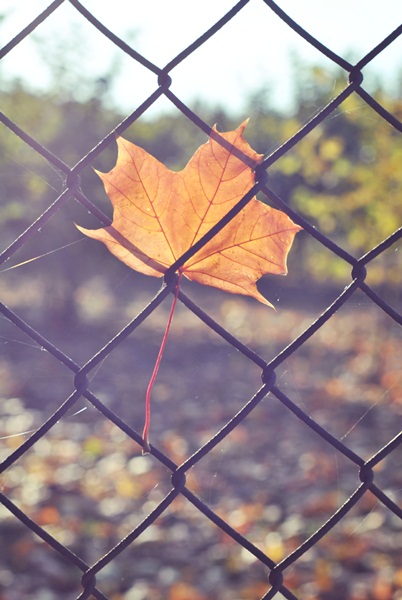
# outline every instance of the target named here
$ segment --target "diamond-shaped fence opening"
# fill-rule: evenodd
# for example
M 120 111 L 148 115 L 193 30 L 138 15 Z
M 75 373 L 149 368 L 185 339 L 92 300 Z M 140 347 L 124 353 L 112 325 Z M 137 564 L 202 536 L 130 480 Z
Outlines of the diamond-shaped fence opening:
M 174 166 L 182 144 L 188 148 L 212 130 L 203 110 L 190 108 L 173 90 L 176 68 L 183 66 L 247 10 L 248 0 L 242 0 L 162 67 L 118 37 L 77 0 L 55 0 L 1 49 L 0 59 L 7 59 L 62 9 L 74 12 L 85 30 L 95 31 L 102 44 L 113 44 L 134 69 L 148 71 L 151 87 L 118 124 L 115 113 L 90 97 L 91 111 L 80 112 L 80 102 L 65 99 L 61 139 L 54 140 L 48 97 L 31 95 L 32 122 L 23 111 L 23 88 L 5 95 L 0 117 L 2 132 L 2 229 L 1 337 L 2 457 L 1 527 L 3 554 L 0 578 L 1 598 L 197 599 L 344 599 L 398 600 L 402 590 L 400 408 L 402 399 L 400 285 L 400 192 L 400 107 L 365 91 L 364 68 L 399 40 L 401 25 L 356 63 L 334 53 L 270 0 L 260 2 L 266 12 L 342 70 L 346 84 L 332 89 L 327 102 L 300 126 L 289 118 L 287 138 L 274 145 L 265 128 L 254 132 L 265 156 L 257 171 L 253 190 L 166 273 L 162 287 L 150 302 L 151 286 L 97 247 L 79 238 L 72 223 L 110 224 L 110 213 L 91 168 L 110 165 L 116 136 L 128 131 L 146 132 L 145 118 L 160 99 L 174 108 L 174 118 L 159 121 L 160 131 L 175 142 L 169 159 Z M 296 246 L 305 269 L 286 293 L 294 299 L 273 315 L 264 307 L 227 295 L 213 296 L 198 286 L 183 287 L 171 337 L 155 387 L 151 453 L 141 457 L 143 398 L 167 315 L 169 300 L 176 287 L 176 269 L 220 231 L 257 192 L 266 203 L 285 212 L 304 229 L 304 242 Z M 370 114 L 365 145 L 349 149 L 356 158 L 352 189 L 333 192 L 346 170 L 338 127 L 359 129 L 358 123 L 341 119 L 341 109 L 349 102 L 352 116 L 356 99 Z M 297 184 L 301 147 L 305 153 L 311 194 L 299 187 L 296 203 L 283 182 L 284 173 Z M 368 218 L 343 210 L 357 187 L 367 185 Z M 338 233 L 352 217 L 355 221 L 351 238 Z M 320 294 L 308 281 L 310 269 L 320 281 Z M 399 149 L 391 154 L 386 136 L 391 133 Z M 81 134 L 72 140 L 67 134 L 72 125 Z M 316 220 L 324 203 L 328 220 Z M 13 197 L 16 180 L 22 197 Z M 90 119 L 98 119 L 98 129 L 91 129 Z M 97 54 L 85 41 L 84 52 Z

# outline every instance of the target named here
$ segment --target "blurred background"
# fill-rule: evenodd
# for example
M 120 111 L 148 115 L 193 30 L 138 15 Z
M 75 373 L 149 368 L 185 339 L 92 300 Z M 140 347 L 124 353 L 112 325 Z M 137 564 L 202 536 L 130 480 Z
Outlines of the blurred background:
M 270 395 L 241 424 L 188 474 L 188 487 L 226 521 L 277 562 L 283 559 L 331 516 L 359 485 L 357 468 L 307 427 Z M 155 508 L 171 487 L 169 472 L 83 399 L 53 429 L 2 475 L 2 491 L 35 521 L 89 564 L 95 562 Z M 268 155 L 289 138 L 347 85 L 347 73 L 297 37 L 263 2 L 251 2 L 226 26 L 172 72 L 172 90 L 206 122 L 226 132 L 250 117 L 245 136 L 255 150 Z M 1 112 L 71 167 L 150 95 L 156 86 L 156 76 L 132 60 L 98 32 L 66 1 L 39 27 L 0 61 Z M 0 300 L 76 362 L 83 365 L 149 303 L 161 282 L 135 273 L 112 257 L 102 245 L 82 237 L 73 223 L 96 229 L 101 223 L 72 198 L 0 268 Z M 400 227 L 402 214 L 401 134 L 354 94 L 268 170 L 270 186 L 288 205 L 357 259 Z M 278 386 L 302 409 L 366 461 L 401 430 L 402 383 L 400 326 L 358 291 L 329 322 L 277 369 Z M 268 570 L 180 496 L 154 525 L 98 575 L 98 586 L 111 600 L 255 600 L 269 589 Z M 188 308 L 179 304 L 153 395 L 151 442 L 180 464 L 226 423 L 261 387 L 260 370 L 200 321 Z M 183 290 L 226 329 L 269 361 L 308 327 L 351 281 L 350 266 L 304 231 L 296 237 L 285 277 L 264 276 L 258 287 L 276 308 L 276 312 L 254 301 L 184 282 Z M 285 583 L 302 600 L 402 600 L 402 552 L 401 521 L 368 493 L 346 518 L 287 572 Z M 5 459 L 73 392 L 73 374 L 5 318 L 0 318 L 0 455 Z M 88 2 L 85 8 L 161 68 L 229 10 L 233 3 L 137 2 Z M 58 197 L 64 188 L 62 173 L 0 123 L 0 243 L 2 252 Z M 0 534 L 8 550 L 0 560 L 0 600 L 52 600 L 78 597 L 81 573 L 29 531 L 3 507 L 0 513 Z M 91 374 L 91 391 L 137 431 L 142 431 L 146 390 L 170 308 L 169 298 Z M 309 1 L 305 13 L 291 0 L 280 4 L 294 19 L 352 63 L 362 57 L 396 27 L 394 3 L 355 2 L 347 19 L 345 1 L 324 18 L 319 2 Z M 123 134 L 174 170 L 181 169 L 207 137 L 163 96 Z M 400 44 L 398 40 L 365 70 L 364 87 L 395 117 L 402 120 Z M 401 248 L 398 242 L 369 263 L 366 282 L 397 311 L 401 309 Z M 4 46 L 46 6 L 47 1 L 2 2 L 0 40 Z M 401 507 L 402 453 L 397 449 L 377 467 L 376 482 Z M 83 194 L 111 217 L 111 205 L 93 168 L 81 172 Z M 91 165 L 99 171 L 110 171 L 116 159 L 116 147 L 109 147 Z

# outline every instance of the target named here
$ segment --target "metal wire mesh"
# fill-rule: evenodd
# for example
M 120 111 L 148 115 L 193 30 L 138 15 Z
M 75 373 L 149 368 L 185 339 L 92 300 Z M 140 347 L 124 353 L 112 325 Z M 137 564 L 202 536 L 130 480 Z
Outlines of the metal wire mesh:
M 371 263 L 402 237 L 402 227 L 358 259 L 335 243 L 294 210 L 271 189 L 266 173 L 269 168 L 333 113 L 349 96 L 356 94 L 398 132 L 402 132 L 402 124 L 364 89 L 362 69 L 395 41 L 402 32 L 401 25 L 356 64 L 352 64 L 329 49 L 306 31 L 271 0 L 264 0 L 267 11 L 272 11 L 300 36 L 349 74 L 349 84 L 284 144 L 266 157 L 257 169 L 254 187 L 233 210 L 170 267 L 165 276 L 162 288 L 147 306 L 112 339 L 83 365 L 78 364 L 1 302 L 0 309 L 3 316 L 59 362 L 74 381 L 75 390 L 46 422 L 4 460 L 1 467 L 2 472 L 8 470 L 54 427 L 82 397 L 141 447 L 142 437 L 91 390 L 91 373 L 153 313 L 176 287 L 176 270 L 219 232 L 257 192 L 264 194 L 270 204 L 285 212 L 320 244 L 350 265 L 351 273 L 350 283 L 316 320 L 269 362 L 245 345 L 214 320 L 181 291 L 178 299 L 194 314 L 261 371 L 262 386 L 218 432 L 181 464 L 177 464 L 156 446 L 151 446 L 152 457 L 171 473 L 171 489 L 159 504 L 111 550 L 93 564 L 89 564 L 34 521 L 4 494 L 0 494 L 4 507 L 69 563 L 82 572 L 82 591 L 77 598 L 108 598 L 97 586 L 97 576 L 147 530 L 171 505 L 177 497 L 183 497 L 224 533 L 245 549 L 270 572 L 263 600 L 282 597 L 295 600 L 296 596 L 285 583 L 287 575 L 298 561 L 336 526 L 369 492 L 398 519 L 402 518 L 402 508 L 376 482 L 375 469 L 396 450 L 402 440 L 402 433 L 398 434 L 366 461 L 320 425 L 290 399 L 276 382 L 276 372 L 297 350 L 319 331 L 358 290 L 374 303 L 398 325 L 402 325 L 402 316 L 365 282 L 366 275 Z M 359 472 L 360 483 L 349 497 L 325 522 L 312 531 L 305 541 L 277 563 L 197 496 L 185 483 L 191 469 L 237 428 L 268 394 L 273 397 L 302 422 L 307 430 L 312 430 L 339 455 L 343 455 Z M 0 256 L 0 264 L 4 263 L 31 239 L 73 197 L 105 225 L 111 222 L 83 193 L 80 186 L 80 176 L 106 148 L 115 143 L 115 138 L 143 115 L 161 96 L 165 96 L 174 106 L 206 134 L 211 135 L 211 128 L 170 90 L 175 68 L 201 47 L 248 4 L 248 0 L 241 0 L 213 26 L 165 66 L 160 68 L 116 36 L 105 24 L 101 23 L 77 0 L 69 0 L 70 4 L 96 29 L 131 58 L 153 73 L 158 78 L 154 92 L 72 167 L 35 140 L 4 113 L 0 113 L 0 121 L 65 176 L 65 189 L 60 195 Z M 6 56 L 67 0 L 56 0 L 0 51 L 0 59 Z

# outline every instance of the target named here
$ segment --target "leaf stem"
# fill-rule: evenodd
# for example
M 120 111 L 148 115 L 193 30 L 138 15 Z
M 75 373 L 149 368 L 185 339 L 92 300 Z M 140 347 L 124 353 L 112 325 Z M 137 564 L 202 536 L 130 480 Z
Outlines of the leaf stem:
M 143 439 L 143 447 L 142 454 L 144 455 L 150 452 L 149 439 L 149 434 L 151 414 L 151 393 L 155 382 L 166 344 L 170 328 L 173 318 L 177 302 L 182 273 L 180 271 L 179 274 L 176 286 L 175 292 L 163 338 L 161 344 L 155 364 L 152 375 L 149 382 L 146 394 L 145 411 L 145 422 L 142 435 Z

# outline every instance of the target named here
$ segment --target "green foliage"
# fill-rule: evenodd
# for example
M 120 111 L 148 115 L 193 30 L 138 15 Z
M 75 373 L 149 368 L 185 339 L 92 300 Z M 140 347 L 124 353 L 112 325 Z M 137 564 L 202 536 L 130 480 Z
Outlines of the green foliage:
M 400 227 L 402 214 L 400 199 L 402 189 L 401 152 L 400 135 L 355 95 L 342 104 L 338 111 L 310 134 L 290 153 L 277 163 L 273 170 L 285 179 L 287 195 L 296 209 L 300 210 L 322 232 L 357 258 L 363 255 Z M 321 277 L 326 274 L 333 276 L 338 274 L 332 256 L 317 262 L 311 250 L 307 267 L 312 274 Z M 397 282 L 395 270 L 380 267 L 371 269 L 371 273 L 377 283 Z M 402 104 L 399 100 L 389 103 L 383 98 L 383 102 L 395 116 L 402 118 Z

